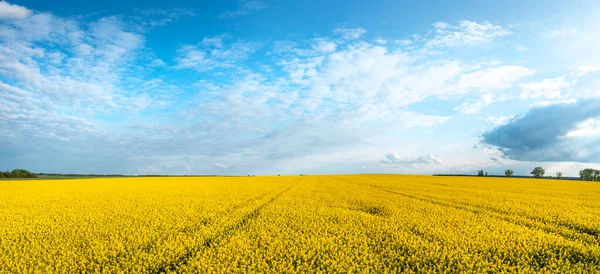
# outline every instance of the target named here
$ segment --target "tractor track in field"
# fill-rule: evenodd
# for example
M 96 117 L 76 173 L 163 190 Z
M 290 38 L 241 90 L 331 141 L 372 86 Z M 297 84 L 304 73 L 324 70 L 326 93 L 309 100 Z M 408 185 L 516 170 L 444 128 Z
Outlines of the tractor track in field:
M 479 207 L 464 203 L 453 203 L 446 200 L 427 196 L 423 197 L 394 190 L 372 184 L 363 184 L 341 179 L 345 182 L 356 185 L 371 188 L 424 202 L 470 212 L 476 214 L 482 214 L 514 224 L 532 229 L 540 230 L 546 233 L 559 236 L 569 240 L 580 241 L 587 244 L 596 245 L 600 245 L 599 232 L 591 228 L 579 226 L 563 222 L 550 221 L 529 216 L 524 216 L 514 213 L 487 207 Z M 574 234 L 570 234 L 560 230 L 561 228 Z
M 180 228 L 178 232 L 182 233 L 186 235 L 192 234 L 197 231 L 210 224 L 215 222 L 219 219 L 232 213 L 239 209 L 246 207 L 250 205 L 254 202 L 264 198 L 268 196 L 273 193 L 276 193 L 280 190 L 286 188 L 287 185 L 280 187 L 275 187 L 274 189 L 246 200 L 241 203 L 233 205 L 209 218 L 203 218 L 198 222 L 194 224 Z M 141 250 L 146 253 L 159 246 L 168 240 L 168 239 L 160 237 L 155 237 L 147 242 L 145 245 L 139 246 L 135 248 Z M 105 263 L 108 264 L 117 264 L 123 259 L 127 257 L 127 251 L 123 252 L 120 252 L 113 256 L 109 256 Z
M 269 199 L 265 202 L 259 205 L 254 209 L 245 215 L 237 222 L 224 228 L 223 230 L 219 231 L 208 237 L 200 244 L 187 249 L 185 253 L 182 254 L 175 259 L 161 265 L 154 270 L 149 271 L 149 273 L 166 273 L 171 271 L 175 271 L 180 267 L 185 265 L 197 254 L 207 249 L 212 248 L 222 241 L 227 239 L 234 235 L 236 232 L 245 227 L 253 220 L 257 218 L 263 209 L 274 202 L 287 192 L 302 179 L 297 179 L 281 188 L 277 189 L 283 189 Z M 222 218 L 227 215 L 223 215 Z

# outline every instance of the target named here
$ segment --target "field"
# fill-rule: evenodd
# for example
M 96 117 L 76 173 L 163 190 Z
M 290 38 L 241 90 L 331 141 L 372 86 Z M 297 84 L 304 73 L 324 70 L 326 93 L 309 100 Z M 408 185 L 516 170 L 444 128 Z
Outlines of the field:
M 37 272 L 58 273 L 102 272 L 107 273 L 216 272 L 412 272 L 534 272 L 579 273 L 600 272 L 600 183 L 525 179 L 380 175 L 341 175 L 337 176 L 109 178 L 99 179 L 25 181 L 0 181 L 0 272 L 19 273 Z

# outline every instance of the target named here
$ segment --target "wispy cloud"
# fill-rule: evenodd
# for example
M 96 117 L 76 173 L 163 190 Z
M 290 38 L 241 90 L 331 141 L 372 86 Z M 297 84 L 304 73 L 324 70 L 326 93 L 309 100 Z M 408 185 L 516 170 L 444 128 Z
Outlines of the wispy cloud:
M 193 10 L 177 8 L 168 9 L 160 8 L 148 8 L 136 10 L 140 15 L 133 18 L 137 20 L 142 27 L 152 27 L 163 26 L 176 21 L 182 18 L 195 16 L 196 14 Z
M 249 15 L 251 13 L 255 11 L 263 10 L 268 8 L 268 7 L 264 2 L 255 0 L 241 0 L 239 3 L 239 8 L 236 10 L 228 10 L 222 13 L 218 16 L 221 19 L 229 19 L 241 16 Z
M 488 44 L 499 38 L 512 34 L 512 32 L 502 26 L 496 25 L 486 22 L 460 21 L 457 26 L 443 22 L 438 22 L 433 25 L 435 29 L 433 38 L 427 41 L 426 44 L 429 47 L 448 47 L 465 46 L 480 44 Z
M 546 38 L 553 38 L 566 37 L 573 36 L 577 35 L 577 31 L 578 32 L 576 28 L 559 28 L 561 29 L 556 29 L 542 33 L 542 36 Z
M 520 94 L 521 99 L 533 99 L 543 97 L 550 99 L 558 98 L 564 94 L 560 91 L 569 87 L 571 85 L 565 81 L 565 75 L 555 78 L 544 79 L 540 82 L 532 82 L 519 84 L 522 90 L 521 95 Z
M 220 36 L 206 37 L 199 43 L 195 45 L 183 45 L 178 50 L 178 56 L 175 60 L 177 69 L 193 69 L 200 72 L 210 70 L 216 68 L 230 68 L 235 67 L 237 63 L 246 59 L 262 45 L 256 42 L 251 42 L 237 41 L 229 42 L 230 38 L 226 35 Z
M 367 31 L 363 28 L 337 28 L 333 30 L 333 34 L 337 34 L 339 35 L 344 39 L 348 40 L 352 40 L 357 39 L 363 36 L 366 32 Z

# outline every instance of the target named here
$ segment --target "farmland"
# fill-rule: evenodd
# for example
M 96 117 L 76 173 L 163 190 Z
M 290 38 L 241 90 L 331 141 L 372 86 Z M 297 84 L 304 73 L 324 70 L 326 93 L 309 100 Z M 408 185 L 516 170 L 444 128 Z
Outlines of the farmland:
M 20 273 L 33 272 L 102 272 L 106 273 L 221 272 L 340 272 L 361 271 L 384 272 L 537 272 L 576 273 L 600 271 L 600 183 L 525 179 L 383 175 L 331 175 L 333 176 L 196 177 L 101 178 L 97 179 L 24 181 L 0 181 L 0 272 Z

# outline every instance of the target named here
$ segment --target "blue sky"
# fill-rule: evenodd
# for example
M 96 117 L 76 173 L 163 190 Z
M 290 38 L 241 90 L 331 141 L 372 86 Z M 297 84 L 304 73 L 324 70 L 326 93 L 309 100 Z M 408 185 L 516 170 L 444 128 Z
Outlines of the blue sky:
M 600 162 L 600 47 L 600 4 L 596 1 L 120 1 L 1 1 L 0 6 L 0 169 L 26 168 L 38 172 L 148 174 L 430 173 L 474 173 L 480 168 L 499 175 L 508 167 L 524 175 L 540 164 L 551 174 L 560 171 L 573 177 L 584 167 L 598 167 Z

